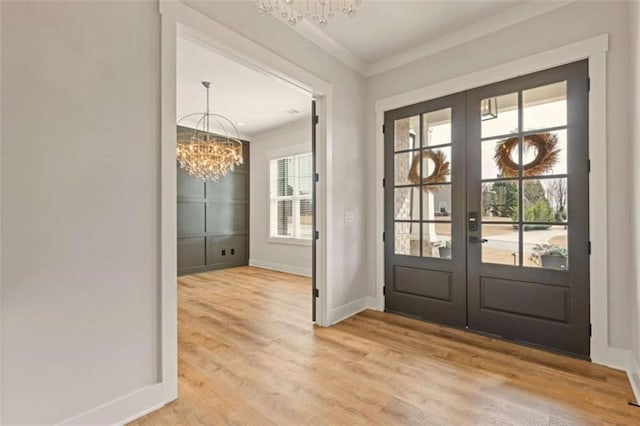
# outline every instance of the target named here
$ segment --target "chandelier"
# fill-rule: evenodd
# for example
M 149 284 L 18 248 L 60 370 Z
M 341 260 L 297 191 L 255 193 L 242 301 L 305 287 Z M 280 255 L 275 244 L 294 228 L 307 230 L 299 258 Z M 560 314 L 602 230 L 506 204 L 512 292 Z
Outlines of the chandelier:
M 204 81 L 203 85 L 206 89 L 206 109 L 204 113 L 194 113 L 186 115 L 178 121 L 178 125 L 184 120 L 199 116 L 194 130 L 178 136 L 177 145 L 177 159 L 181 167 L 191 175 L 202 181 L 217 181 L 243 162 L 242 145 L 237 127 L 227 118 L 221 115 L 210 112 L 209 93 L 211 83 Z M 211 120 L 214 122 L 215 132 L 210 131 Z
M 297 22 L 303 20 L 305 17 L 323 28 L 327 26 L 329 20 L 333 18 L 338 13 L 342 13 L 352 18 L 356 16 L 356 6 L 361 5 L 361 0 L 256 0 L 256 4 L 261 12 L 268 13 L 275 11 L 293 27 Z

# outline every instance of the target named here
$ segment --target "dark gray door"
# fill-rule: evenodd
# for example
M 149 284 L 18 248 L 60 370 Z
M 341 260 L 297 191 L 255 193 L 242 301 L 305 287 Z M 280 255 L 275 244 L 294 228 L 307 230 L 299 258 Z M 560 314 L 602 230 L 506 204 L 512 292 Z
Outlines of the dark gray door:
M 465 95 L 458 94 L 385 113 L 385 283 L 385 296 L 386 310 L 458 327 L 466 326 L 466 248 L 464 231 L 465 217 L 465 190 L 464 149 Z
M 467 93 L 468 307 L 468 327 L 472 329 L 585 357 L 589 356 L 590 328 L 589 314 L 588 93 L 588 63 L 583 61 L 473 90 Z
M 385 282 L 387 310 L 468 329 L 587 358 L 589 354 L 590 333 L 589 306 L 588 131 L 588 63 L 583 61 L 385 113 Z M 442 116 L 442 110 L 451 110 L 450 117 Z

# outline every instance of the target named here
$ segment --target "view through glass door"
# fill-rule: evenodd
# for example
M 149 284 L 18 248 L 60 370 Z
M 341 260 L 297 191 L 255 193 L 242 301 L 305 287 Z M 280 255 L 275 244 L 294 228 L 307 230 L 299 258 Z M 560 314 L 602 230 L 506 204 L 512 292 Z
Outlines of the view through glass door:
M 385 113 L 385 134 L 385 235 L 385 268 L 386 310 L 541 346 L 583 357 L 589 356 L 588 131 L 588 65 L 583 61 Z M 448 122 L 441 112 L 443 108 L 452 112 Z M 451 140 L 446 145 L 444 139 L 450 132 Z

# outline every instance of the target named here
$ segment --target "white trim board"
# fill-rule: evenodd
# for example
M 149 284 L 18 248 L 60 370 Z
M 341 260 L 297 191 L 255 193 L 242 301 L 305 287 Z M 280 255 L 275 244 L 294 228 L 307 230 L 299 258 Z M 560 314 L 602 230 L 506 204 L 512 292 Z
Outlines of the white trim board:
M 292 274 L 307 277 L 311 277 L 312 275 L 311 267 L 302 267 L 266 261 L 255 259 L 249 259 L 249 266 L 264 269 Z
M 635 396 L 635 402 L 640 404 L 640 363 L 632 351 L 629 351 L 630 359 L 630 366 L 627 372 L 628 378 Z
M 591 347 L 591 359 L 596 363 L 624 370 L 629 370 L 628 351 L 609 346 L 608 319 L 608 282 L 607 237 L 606 228 L 598 224 L 607 223 L 607 211 L 599 207 L 607 204 L 606 172 L 607 154 L 607 121 L 606 100 L 607 78 L 606 55 L 609 43 L 607 33 L 599 36 L 523 58 L 394 96 L 378 100 L 375 105 L 376 113 L 376 177 L 375 182 L 381 182 L 384 176 L 384 138 L 382 131 L 384 112 L 398 108 L 456 93 L 584 59 L 589 59 L 589 73 L 591 81 L 591 91 L 589 99 L 589 153 L 591 160 L 590 189 L 590 234 L 593 250 L 590 261 L 590 292 L 592 332 Z M 384 284 L 384 243 L 378 238 L 376 244 L 376 309 L 384 310 L 384 297 L 382 291 Z M 381 185 L 376 185 L 376 235 L 381 235 L 384 230 L 384 192 Z
M 330 324 L 333 325 L 338 323 L 367 309 L 375 309 L 374 306 L 375 299 L 369 296 L 366 296 L 351 302 L 332 309 L 330 313 L 329 320 Z
M 72 418 L 59 423 L 59 425 L 82 425 L 115 424 L 122 425 L 160 408 L 164 405 L 164 388 L 163 384 L 156 384 L 141 389 L 104 404 Z
M 350 50 L 329 36 L 319 28 L 307 20 L 303 20 L 291 28 L 339 61 L 366 77 L 373 76 L 430 56 L 508 27 L 575 2 L 576 0 L 562 0 L 557 2 L 537 1 L 529 1 L 460 29 L 456 30 L 412 48 L 397 53 L 373 63 L 367 63 Z M 275 15 L 270 15 L 287 25 L 286 21 Z

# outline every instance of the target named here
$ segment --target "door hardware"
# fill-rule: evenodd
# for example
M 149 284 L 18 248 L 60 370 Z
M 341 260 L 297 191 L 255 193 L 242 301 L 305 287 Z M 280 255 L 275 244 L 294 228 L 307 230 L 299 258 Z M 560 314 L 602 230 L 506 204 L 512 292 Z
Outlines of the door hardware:
M 468 230 L 471 232 L 477 232 L 479 228 L 478 223 L 478 213 L 476 212 L 469 212 L 468 217 Z
M 469 238 L 469 242 L 472 243 L 485 243 L 489 241 L 486 239 L 475 236 L 470 236 Z

